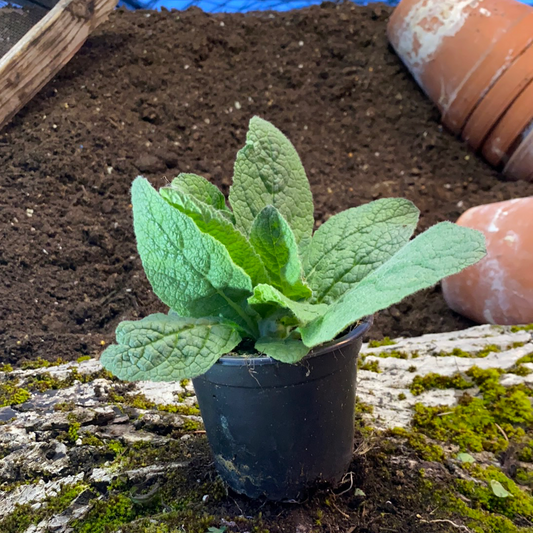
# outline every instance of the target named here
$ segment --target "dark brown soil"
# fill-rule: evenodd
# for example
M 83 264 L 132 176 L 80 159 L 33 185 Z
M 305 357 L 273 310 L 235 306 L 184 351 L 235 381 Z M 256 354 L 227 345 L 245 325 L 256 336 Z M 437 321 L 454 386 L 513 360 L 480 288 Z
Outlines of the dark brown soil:
M 121 319 L 145 315 L 163 308 L 151 292 L 136 254 L 129 203 L 129 190 L 132 179 L 141 172 L 158 185 L 182 171 L 194 171 L 207 177 L 227 191 L 236 152 L 243 145 L 248 119 L 257 113 L 281 128 L 295 144 L 308 171 L 316 203 L 316 217 L 319 222 L 340 210 L 381 197 L 401 195 L 413 200 L 422 212 L 421 229 L 444 219 L 455 220 L 464 209 L 477 204 L 533 194 L 533 184 L 507 182 L 439 126 L 439 117 L 386 43 L 385 29 L 390 8 L 327 4 L 299 11 L 284 13 L 209 15 L 194 8 L 186 12 L 116 12 L 88 42 L 57 78 L 52 81 L 0 135 L 0 331 L 1 360 L 16 363 L 28 358 L 67 359 L 100 352 L 102 342 L 112 342 L 114 328 Z M 438 288 L 415 296 L 379 315 L 371 337 L 412 335 L 463 328 L 472 324 L 448 310 Z

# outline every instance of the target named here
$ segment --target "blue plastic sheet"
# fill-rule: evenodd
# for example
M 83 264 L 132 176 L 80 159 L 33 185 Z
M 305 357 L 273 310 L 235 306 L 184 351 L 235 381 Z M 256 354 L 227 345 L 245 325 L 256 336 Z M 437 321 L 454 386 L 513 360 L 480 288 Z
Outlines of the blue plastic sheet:
M 183 10 L 193 6 L 197 6 L 208 12 L 242 12 L 262 10 L 271 10 L 284 11 L 301 8 L 315 4 L 320 4 L 322 0 L 127 0 L 128 4 L 134 4 L 130 7 L 140 7 L 154 9 L 162 8 Z M 354 0 L 354 4 L 365 5 L 375 3 L 373 0 Z M 390 5 L 396 5 L 400 0 L 381 0 L 382 3 L 386 3 Z M 521 0 L 525 3 L 533 5 L 533 0 Z

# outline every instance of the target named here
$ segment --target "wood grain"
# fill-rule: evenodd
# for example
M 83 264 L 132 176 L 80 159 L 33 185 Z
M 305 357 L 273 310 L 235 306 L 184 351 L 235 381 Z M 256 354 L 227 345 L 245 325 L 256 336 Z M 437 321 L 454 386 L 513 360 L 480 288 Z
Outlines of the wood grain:
M 46 17 L 40 20 L 10 51 L 0 58 L 0 129 L 21 109 L 25 106 L 42 87 L 72 58 L 95 28 L 106 19 L 119 0 L 60 0 Z

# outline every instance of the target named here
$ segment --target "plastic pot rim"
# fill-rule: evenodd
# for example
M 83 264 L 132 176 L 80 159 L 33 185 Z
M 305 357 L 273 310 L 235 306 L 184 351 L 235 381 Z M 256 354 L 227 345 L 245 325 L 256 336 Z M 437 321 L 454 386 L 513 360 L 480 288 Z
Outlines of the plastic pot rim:
M 357 326 L 350 331 L 344 336 L 313 348 L 299 363 L 315 357 L 321 356 L 336 350 L 352 343 L 369 330 L 373 323 L 373 315 L 369 316 L 363 317 Z M 238 367 L 243 366 L 258 366 L 276 364 L 287 364 L 277 360 L 269 356 L 222 356 L 214 365 L 234 366 Z

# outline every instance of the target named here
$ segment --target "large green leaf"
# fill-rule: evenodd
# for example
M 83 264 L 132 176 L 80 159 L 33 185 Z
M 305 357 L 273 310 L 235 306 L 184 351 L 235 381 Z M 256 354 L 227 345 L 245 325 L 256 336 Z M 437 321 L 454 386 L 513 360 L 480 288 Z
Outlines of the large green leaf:
M 253 334 L 257 331 L 253 321 L 245 311 L 247 305 L 246 298 L 251 294 L 252 286 L 250 278 L 242 269 L 233 263 L 225 247 L 211 236 L 200 231 L 192 219 L 167 203 L 144 178 L 139 177 L 133 182 L 132 195 L 134 226 L 138 249 L 145 272 L 157 296 L 180 315 L 193 317 L 218 316 L 233 320 Z
M 311 238 L 314 221 L 312 196 L 306 174 L 296 150 L 287 138 L 273 125 L 258 117 L 253 117 L 250 122 L 245 145 L 238 153 L 234 170 L 233 184 L 230 190 L 229 199 L 234 212 L 237 226 L 247 235 L 250 231 L 255 218 L 268 204 L 277 208 L 290 225 L 302 250 Z
M 435 284 L 443 278 L 454 274 L 482 259 L 486 253 L 484 236 L 479 232 L 450 223 L 444 222 L 434 226 L 413 240 L 379 268 L 371 273 L 332 304 L 324 315 L 300 329 L 303 341 L 307 346 L 312 347 L 333 339 L 348 326 L 361 318 L 386 308 L 400 301 L 405 297 Z
M 327 303 L 334 301 L 371 272 L 387 261 L 408 242 L 418 222 L 419 211 L 410 201 L 403 199 L 387 198 L 341 212 L 322 224 L 313 236 L 310 245 L 306 250 L 304 261 L 304 270 L 307 282 L 313 291 L 313 301 Z
M 214 208 L 221 211 L 223 215 L 231 220 L 233 219 L 233 215 L 226 204 L 225 198 L 221 191 L 213 184 L 206 179 L 195 174 L 187 173 L 181 173 L 171 182 L 171 187 L 179 190 L 191 196 L 197 200 Z
M 294 314 L 300 325 L 304 325 L 322 316 L 327 311 L 328 306 L 324 304 L 313 304 L 306 302 L 299 302 L 292 300 L 284 295 L 275 288 L 266 284 L 260 284 L 254 288 L 254 294 L 247 300 L 251 305 L 272 304 L 276 304 L 281 307 L 288 309 Z
M 252 226 L 250 234 L 250 241 L 265 266 L 270 284 L 276 287 L 289 298 L 298 299 L 310 297 L 313 292 L 302 282 L 302 269 L 295 237 L 290 227 L 278 210 L 272 206 L 266 206 L 257 216 Z
M 160 194 L 165 200 L 191 218 L 202 232 L 210 235 L 225 246 L 233 262 L 244 270 L 250 276 L 253 285 L 267 282 L 268 278 L 262 261 L 247 238 L 218 210 L 212 206 L 204 203 L 176 188 L 170 187 L 160 189 Z
M 239 343 L 241 339 L 236 329 L 229 324 L 221 323 L 214 319 L 204 319 L 182 318 L 173 314 L 168 316 L 160 313 L 149 316 L 138 321 L 123 321 L 116 330 L 117 345 L 111 345 L 103 353 L 100 360 L 103 366 L 120 379 L 131 381 L 140 380 L 163 381 L 175 381 L 187 378 L 193 378 L 206 372 L 221 356 L 230 351 Z
M 263 337 L 257 340 L 255 344 L 256 350 L 284 363 L 293 364 L 299 361 L 308 354 L 310 350 L 300 339 L 296 338 L 296 333 L 285 339 L 278 339 Z

